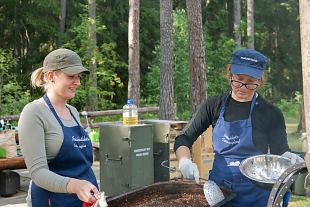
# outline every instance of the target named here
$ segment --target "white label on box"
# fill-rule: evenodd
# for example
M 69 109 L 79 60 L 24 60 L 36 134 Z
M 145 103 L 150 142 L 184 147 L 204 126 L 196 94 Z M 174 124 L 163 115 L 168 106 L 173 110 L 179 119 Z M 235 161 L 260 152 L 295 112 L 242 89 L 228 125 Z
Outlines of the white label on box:
M 147 148 L 136 149 L 135 148 L 134 153 L 136 153 L 136 157 L 147 156 L 149 155 L 150 148 L 149 147 Z

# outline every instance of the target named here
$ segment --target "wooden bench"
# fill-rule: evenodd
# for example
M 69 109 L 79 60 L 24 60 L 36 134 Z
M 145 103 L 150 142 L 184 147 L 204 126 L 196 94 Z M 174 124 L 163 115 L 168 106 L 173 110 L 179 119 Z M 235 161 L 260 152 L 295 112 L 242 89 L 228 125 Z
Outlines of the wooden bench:
M 23 157 L 14 157 L 12 158 L 8 158 L 0 159 L 0 171 L 3 170 L 8 170 L 21 169 L 25 169 L 26 167 L 25 162 Z
M 18 192 L 17 191 L 20 187 L 20 175 L 12 170 L 17 169 L 25 169 L 26 167 L 25 162 L 23 157 L 12 157 L 14 158 L 10 158 L 0 159 L 0 175 L 1 173 L 0 180 L 0 185 L 1 183 L 0 190 L 0 195 L 5 197 L 10 196 Z

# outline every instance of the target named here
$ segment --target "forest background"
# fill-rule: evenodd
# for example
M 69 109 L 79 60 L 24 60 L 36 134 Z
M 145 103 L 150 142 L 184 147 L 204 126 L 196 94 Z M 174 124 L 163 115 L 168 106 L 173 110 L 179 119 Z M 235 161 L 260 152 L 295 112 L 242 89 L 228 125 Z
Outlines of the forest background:
M 78 111 L 89 110 L 100 110 L 121 109 L 128 97 L 128 1 L 122 0 L 99 0 L 95 1 L 96 16 L 94 20 L 96 27 L 96 39 L 95 56 L 90 55 L 90 49 L 93 41 L 89 31 L 89 1 L 81 0 L 66 0 L 65 26 L 61 23 L 62 1 L 48 0 L 43 1 L 39 0 L 0 0 L 0 94 L 0 115 L 10 115 L 19 114 L 26 103 L 41 96 L 43 92 L 30 87 L 30 74 L 36 69 L 42 66 L 43 59 L 52 50 L 60 47 L 64 47 L 77 51 L 86 67 L 90 66 L 94 56 L 96 60 L 96 74 L 97 88 L 90 87 L 88 77 L 83 77 L 81 86 L 78 90 L 76 97 L 70 103 L 77 107 Z M 298 0 L 261 0 L 255 2 L 254 12 L 255 24 L 255 49 L 265 54 L 270 59 L 266 73 L 267 83 L 258 91 L 265 97 L 280 107 L 287 118 L 299 118 L 299 107 L 302 100 L 302 86 L 299 21 Z M 229 90 L 229 81 L 224 77 L 226 65 L 230 62 L 231 53 L 237 48 L 234 38 L 233 11 L 233 0 L 207 0 L 201 2 L 201 7 L 205 54 L 207 81 L 207 91 L 208 97 Z M 147 106 L 159 106 L 160 94 L 160 2 L 152 0 L 140 0 L 140 73 L 141 77 L 140 86 L 141 90 L 140 107 Z M 173 1 L 173 61 L 174 101 L 176 105 L 178 120 L 188 120 L 192 113 L 190 107 L 190 92 L 188 24 L 185 0 Z M 240 26 L 236 32 L 242 37 L 241 47 L 247 47 L 247 39 L 246 0 L 241 0 L 241 19 Z M 92 94 L 96 94 L 98 105 L 94 108 L 90 106 Z

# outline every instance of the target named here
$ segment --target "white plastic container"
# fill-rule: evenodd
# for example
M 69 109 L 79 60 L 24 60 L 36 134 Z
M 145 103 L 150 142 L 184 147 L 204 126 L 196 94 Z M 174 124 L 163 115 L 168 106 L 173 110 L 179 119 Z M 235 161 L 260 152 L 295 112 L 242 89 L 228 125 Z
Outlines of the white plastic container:
M 134 125 L 138 124 L 138 109 L 136 105 L 134 104 L 134 100 L 132 99 L 128 99 L 127 102 L 127 104 L 123 106 L 123 125 Z

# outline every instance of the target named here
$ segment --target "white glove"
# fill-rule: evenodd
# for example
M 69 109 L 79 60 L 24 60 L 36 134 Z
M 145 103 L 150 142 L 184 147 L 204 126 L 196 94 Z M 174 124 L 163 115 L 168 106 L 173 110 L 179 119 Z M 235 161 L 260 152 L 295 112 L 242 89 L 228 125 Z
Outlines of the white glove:
M 289 152 L 289 151 L 286 152 L 281 155 L 282 156 L 288 158 L 291 160 L 291 164 L 294 164 L 304 162 L 304 159 L 297 155 L 297 154 Z
M 196 164 L 191 161 L 190 159 L 186 158 L 182 158 L 179 162 L 179 168 L 182 174 L 185 179 L 189 179 L 193 180 L 193 179 L 197 182 L 195 183 L 199 183 L 199 172 Z

